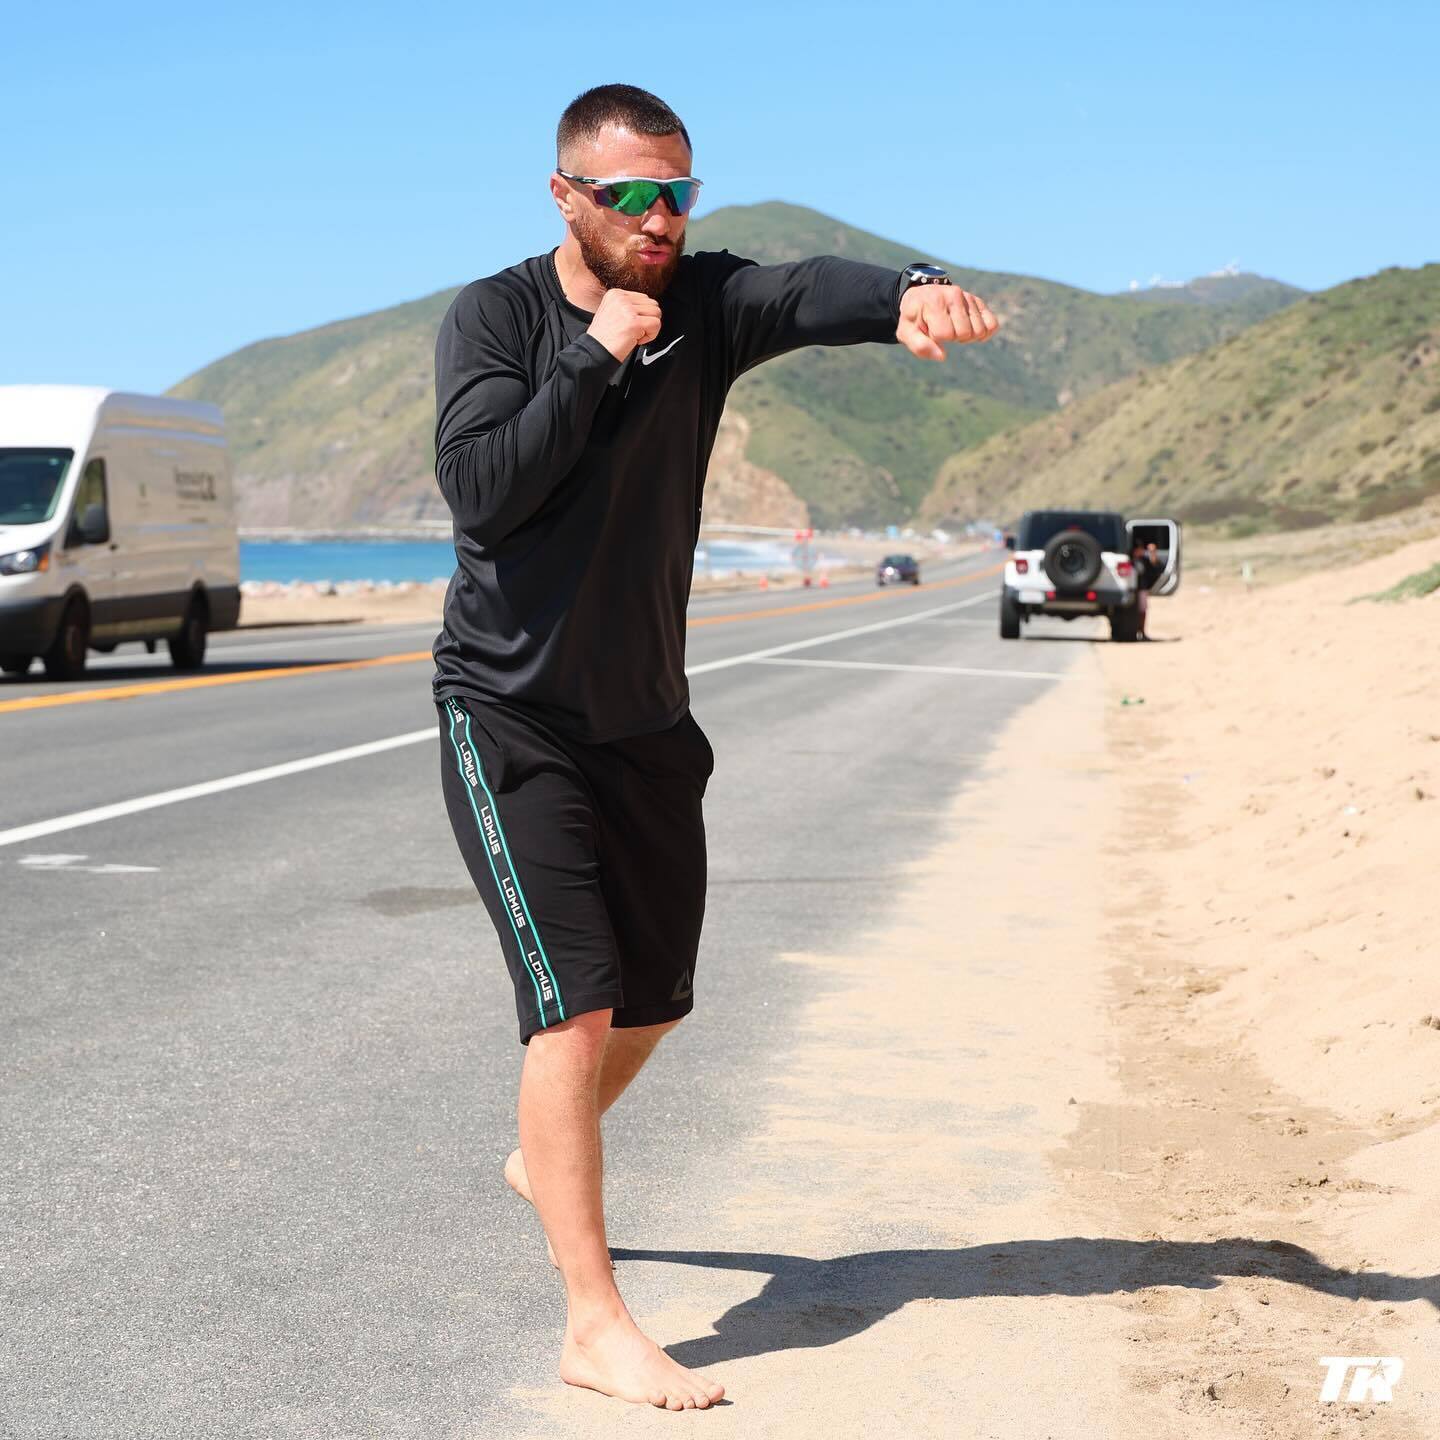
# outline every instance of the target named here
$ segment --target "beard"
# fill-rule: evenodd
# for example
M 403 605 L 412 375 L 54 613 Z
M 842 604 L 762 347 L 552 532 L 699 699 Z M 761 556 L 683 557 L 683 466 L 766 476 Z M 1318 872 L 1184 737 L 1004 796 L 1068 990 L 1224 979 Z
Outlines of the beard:
M 671 256 L 661 265 L 648 264 L 635 256 L 626 242 L 612 242 L 604 224 L 593 225 L 588 218 L 582 222 L 578 217 L 573 226 L 583 263 L 606 289 L 622 289 L 646 294 L 651 298 L 659 298 L 672 281 L 684 248 L 684 233 L 673 243 Z

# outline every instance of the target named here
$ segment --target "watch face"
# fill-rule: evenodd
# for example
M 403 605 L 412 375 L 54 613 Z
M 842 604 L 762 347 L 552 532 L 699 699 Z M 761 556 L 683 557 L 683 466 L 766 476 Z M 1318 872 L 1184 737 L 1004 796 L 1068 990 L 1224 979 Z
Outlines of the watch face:
M 932 264 L 914 264 L 907 267 L 907 272 L 913 277 L 918 279 L 941 278 L 948 278 L 947 273 L 943 268 Z

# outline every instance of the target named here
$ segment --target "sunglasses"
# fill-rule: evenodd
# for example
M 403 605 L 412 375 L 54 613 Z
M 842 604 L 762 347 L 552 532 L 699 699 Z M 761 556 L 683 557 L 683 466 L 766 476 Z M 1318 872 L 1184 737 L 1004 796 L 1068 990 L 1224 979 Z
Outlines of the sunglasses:
M 692 177 L 681 177 L 667 180 L 629 176 L 602 178 L 587 177 L 571 174 L 557 168 L 557 173 L 573 183 L 590 188 L 595 203 L 629 216 L 643 215 L 662 196 L 672 216 L 687 215 L 696 202 L 702 182 Z

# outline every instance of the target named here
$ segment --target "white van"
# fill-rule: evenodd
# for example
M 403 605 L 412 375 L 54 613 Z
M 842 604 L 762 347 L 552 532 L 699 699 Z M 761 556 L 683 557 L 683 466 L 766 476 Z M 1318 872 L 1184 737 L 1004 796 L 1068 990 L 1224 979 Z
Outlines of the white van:
M 121 642 L 142 641 L 151 652 L 165 639 L 175 667 L 187 671 L 203 664 L 207 633 L 236 627 L 240 607 L 238 543 L 233 484 L 221 412 L 214 404 L 63 385 L 0 385 L 0 670 L 23 676 L 38 655 L 51 678 L 74 679 L 83 673 L 89 649 L 110 652 Z

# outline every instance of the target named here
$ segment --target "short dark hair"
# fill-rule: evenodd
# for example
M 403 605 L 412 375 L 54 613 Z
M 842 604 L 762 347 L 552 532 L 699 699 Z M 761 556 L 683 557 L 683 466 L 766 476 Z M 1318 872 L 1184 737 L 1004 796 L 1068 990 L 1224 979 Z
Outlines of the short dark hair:
M 591 88 L 575 98 L 564 111 L 557 127 L 557 164 L 562 161 L 567 151 L 577 144 L 596 138 L 606 124 L 622 125 L 638 134 L 657 136 L 678 133 L 693 152 L 689 135 L 679 117 L 667 104 L 649 92 L 631 85 L 610 84 Z

